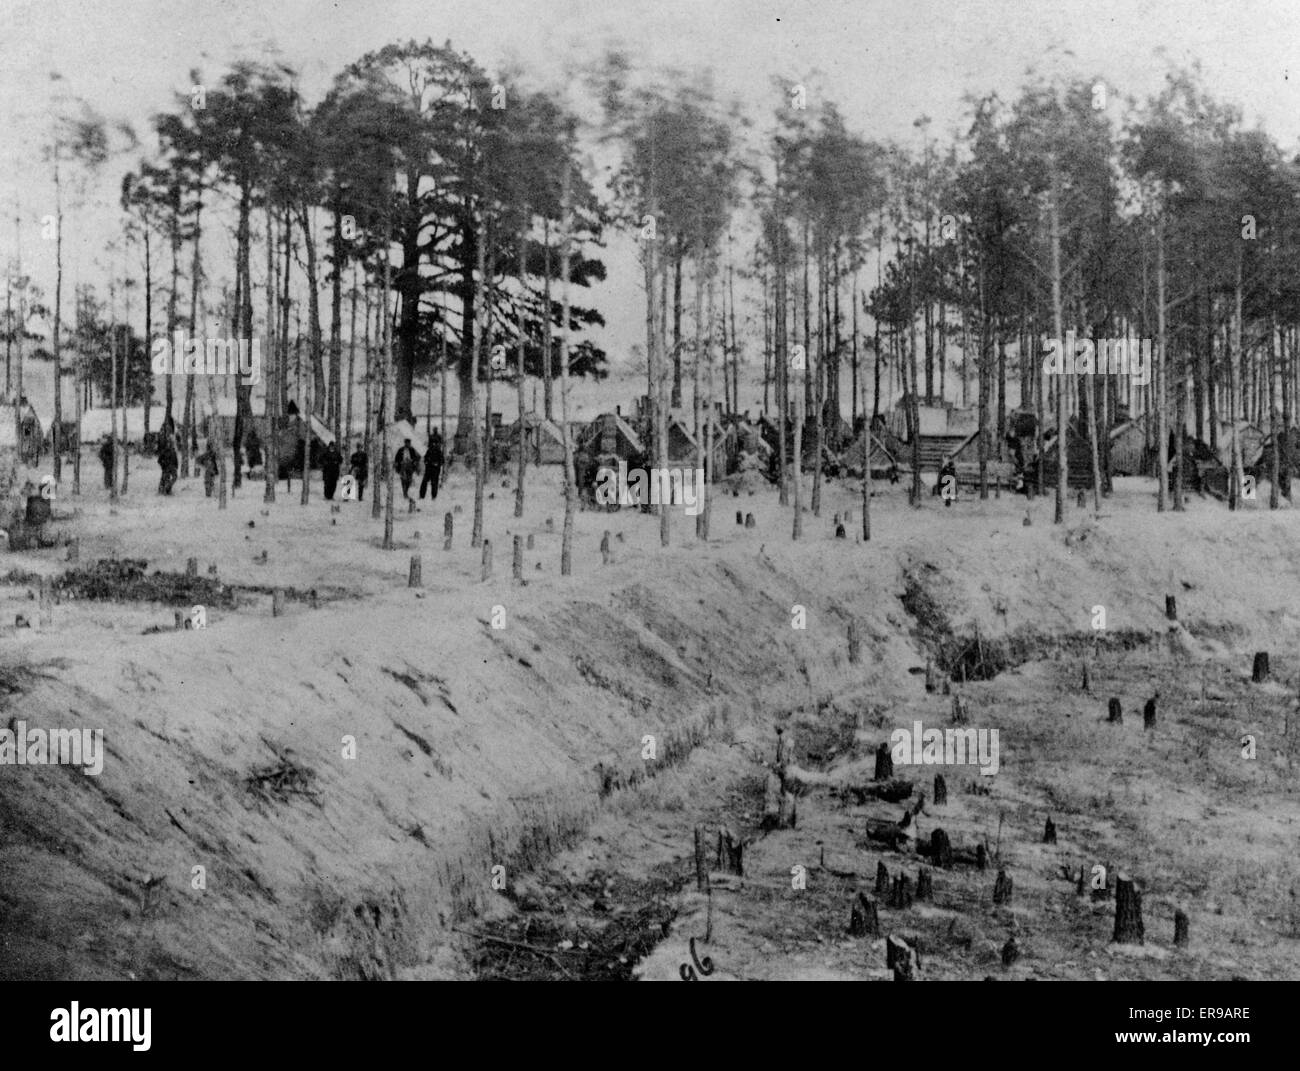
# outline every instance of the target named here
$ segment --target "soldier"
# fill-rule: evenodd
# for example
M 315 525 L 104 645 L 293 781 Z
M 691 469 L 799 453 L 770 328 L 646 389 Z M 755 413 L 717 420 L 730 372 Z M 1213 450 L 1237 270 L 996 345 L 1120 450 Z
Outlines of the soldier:
M 338 482 L 343 460 L 337 441 L 331 441 L 324 452 L 321 464 L 325 499 L 329 500 L 333 499 Z
M 436 500 L 440 481 L 440 475 L 444 462 L 444 452 L 441 434 L 438 430 L 433 430 L 425 460 L 424 475 L 420 486 L 419 497 L 424 500 L 426 489 L 432 488 L 431 500 Z
M 200 467 L 203 473 L 206 498 L 211 498 L 214 492 L 216 479 L 219 471 L 219 463 L 211 440 L 209 439 L 204 453 L 198 459 Z
M 170 496 L 178 474 L 179 462 L 175 444 L 170 434 L 163 436 L 159 446 L 158 457 L 161 472 L 159 488 L 159 494 Z
M 419 466 L 420 456 L 418 452 L 414 450 L 411 439 L 407 438 L 394 457 L 394 468 L 401 481 L 403 497 L 409 499 L 411 484 Z
M 365 488 L 368 478 L 368 456 L 364 448 L 363 440 L 358 440 L 355 450 L 350 459 L 350 472 L 357 484 L 357 501 L 363 501 Z
M 111 436 L 105 435 L 98 452 L 104 471 L 104 485 L 106 490 L 111 490 L 113 486 L 115 451 Z

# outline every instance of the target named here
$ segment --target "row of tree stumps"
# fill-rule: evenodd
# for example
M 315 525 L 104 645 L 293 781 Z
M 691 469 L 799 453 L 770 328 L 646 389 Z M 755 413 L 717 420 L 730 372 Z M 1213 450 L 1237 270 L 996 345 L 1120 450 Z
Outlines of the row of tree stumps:
M 512 545 L 512 579 L 526 584 L 523 572 L 525 550 L 532 551 L 535 545 L 535 537 L 532 532 L 525 535 L 514 534 Z M 622 532 L 615 537 L 609 530 L 604 530 L 599 547 L 603 566 L 615 564 L 614 540 L 623 541 Z M 491 579 L 493 571 L 493 547 L 490 539 L 483 539 L 481 545 L 480 581 L 485 582 Z M 451 511 L 444 514 L 444 534 L 443 551 L 452 551 L 454 538 L 454 519 Z M 412 555 L 410 572 L 408 576 L 408 587 L 421 587 L 420 576 L 419 555 Z M 547 533 L 554 532 L 554 520 L 548 517 L 546 523 Z M 542 568 L 539 562 L 537 568 Z

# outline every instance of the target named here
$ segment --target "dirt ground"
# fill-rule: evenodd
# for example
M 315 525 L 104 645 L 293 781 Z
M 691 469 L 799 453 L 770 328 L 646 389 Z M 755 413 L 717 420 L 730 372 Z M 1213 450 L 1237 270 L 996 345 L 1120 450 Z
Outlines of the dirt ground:
M 471 546 L 473 475 L 457 468 L 436 503 L 395 516 L 396 550 L 384 551 L 369 502 L 336 504 L 284 491 L 264 505 L 260 480 L 235 492 L 222 512 L 194 477 L 160 499 L 154 463 L 135 460 L 129 494 L 111 506 L 87 455 L 83 496 L 56 500 L 53 529 L 79 538 L 81 566 L 116 556 L 182 575 L 190 558 L 232 592 L 233 606 L 209 605 L 206 630 L 173 631 L 173 604 L 63 599 L 43 627 L 35 600 L 36 577 L 69 570 L 65 548 L 6 555 L 0 595 L 0 722 L 103 728 L 108 756 L 99 778 L 54 765 L 0 767 L 0 975 L 11 978 L 460 977 L 680 978 L 694 937 L 702 978 L 886 978 L 884 937 L 905 933 L 920 950 L 920 978 L 1272 978 L 1300 976 L 1295 717 L 1300 690 L 1297 513 L 1191 499 L 1186 513 L 1156 516 L 1150 482 L 1121 480 L 1099 516 L 1070 507 L 1066 526 L 1051 525 L 1052 502 L 1011 496 L 908 508 L 903 486 L 876 488 L 870 543 L 860 543 L 860 485 L 830 481 L 798 544 L 775 491 L 713 497 L 709 540 L 677 509 L 670 548 L 660 547 L 658 518 L 632 511 L 578 513 L 572 577 L 559 576 L 563 506 L 557 466 L 531 473 L 524 517 L 513 518 L 513 473 L 490 482 L 483 531 L 494 547 L 492 578 L 481 581 L 481 552 Z M 924 666 L 937 652 L 903 596 L 911 583 L 924 588 L 955 629 L 1019 651 L 1019 661 L 990 679 L 950 685 L 968 701 L 970 726 L 1000 731 L 1000 770 L 898 766 L 915 791 L 904 803 L 861 802 L 833 786 L 870 782 L 876 747 L 897 727 L 950 727 L 952 697 L 925 691 Z M 799 797 L 795 829 L 762 830 L 763 790 L 780 726 L 794 729 L 799 765 L 829 781 Z M 932 869 L 933 900 L 879 910 L 880 936 L 849 937 L 849 910 L 859 889 L 872 898 L 880 862 L 892 877 Z M 1107 890 L 1075 892 L 1079 867 L 1132 874 L 1144 894 L 1145 946 L 1112 946 L 1114 901 Z M 746 839 L 743 877 L 715 875 L 709 896 L 695 890 L 693 829 L 712 845 L 722 825 Z M 988 869 L 935 867 L 918 851 L 941 826 L 958 849 L 987 843 Z M 895 852 L 867 839 L 868 820 L 897 822 L 922 789 L 927 797 Z M 520 583 L 510 577 L 514 535 L 533 536 Z M 1272 683 L 1249 682 L 1254 651 L 1271 652 Z M 1189 915 L 1191 944 L 1173 949 L 1173 911 Z M 999 868 L 1014 882 L 1010 902 L 992 903 Z M 849 663 L 848 622 L 862 629 L 863 658 Z M 1160 693 L 1157 726 L 1143 729 L 1142 703 Z M 274 770 L 296 770 L 283 793 L 264 790 Z M 406 587 L 411 554 L 422 556 L 423 587 Z M 1106 723 L 1108 697 L 1121 698 L 1123 725 Z M 948 803 L 933 803 L 933 773 L 946 776 Z M 271 589 L 288 590 L 284 615 L 272 617 Z M 849 510 L 848 539 L 834 539 L 834 515 Z M 598 544 L 609 529 L 615 561 L 602 567 Z M 444 512 L 454 515 L 453 549 L 443 551 Z M 1177 595 L 1179 623 L 1165 620 L 1165 594 Z M 1013 936 L 1020 956 L 1004 968 L 1001 951 Z M 736 525 L 736 510 L 755 514 L 754 529 Z M 1049 816 L 1058 841 L 1042 843 Z

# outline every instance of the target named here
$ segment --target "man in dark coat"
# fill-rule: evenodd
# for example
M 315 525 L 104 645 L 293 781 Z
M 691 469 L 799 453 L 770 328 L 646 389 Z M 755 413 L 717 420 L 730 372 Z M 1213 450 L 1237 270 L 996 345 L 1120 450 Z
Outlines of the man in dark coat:
M 350 472 L 357 484 L 357 501 L 363 501 L 366 484 L 368 480 L 368 456 L 364 448 L 363 441 L 358 440 L 355 450 L 350 459 Z
M 403 497 L 409 499 L 411 484 L 419 466 L 420 456 L 418 452 L 414 450 L 411 441 L 408 437 L 394 457 L 394 468 L 401 481 Z
M 204 452 L 198 459 L 204 477 L 205 493 L 206 497 L 211 498 L 214 492 L 219 471 L 219 461 L 210 439 Z
M 430 439 L 429 447 L 425 457 L 425 465 L 423 478 L 420 487 L 419 496 L 422 501 L 425 496 L 426 489 L 431 489 L 431 500 L 436 500 L 440 481 L 440 475 L 444 462 L 444 451 L 440 431 L 434 430 Z
M 333 500 L 338 482 L 343 460 L 337 441 L 331 441 L 324 452 L 321 464 L 325 499 Z
M 174 441 L 170 435 L 164 435 L 159 446 L 158 458 L 161 472 L 159 488 L 159 493 L 165 495 L 171 495 L 173 487 L 178 475 L 179 461 Z

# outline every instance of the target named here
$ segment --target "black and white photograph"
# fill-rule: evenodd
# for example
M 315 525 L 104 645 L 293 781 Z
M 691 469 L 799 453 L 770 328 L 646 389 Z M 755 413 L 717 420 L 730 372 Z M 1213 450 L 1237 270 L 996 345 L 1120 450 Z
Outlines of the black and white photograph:
M 1300 980 L 1300 6 L 1285 0 L 815 0 L 484 0 L 0 0 L 0 336 L 0 980 L 59 984 L 35 1033 L 55 1045 L 151 1046 L 132 984 L 227 981 L 235 1003 L 260 1004 L 258 982 L 1140 982 L 1079 1049 L 1250 1046 L 1254 983 Z M 1201 1001 L 1160 995 L 1172 983 L 1232 984 Z M 110 983 L 112 1008 L 87 1003 L 90 983 Z M 1044 1009 L 1067 988 L 1029 987 Z

